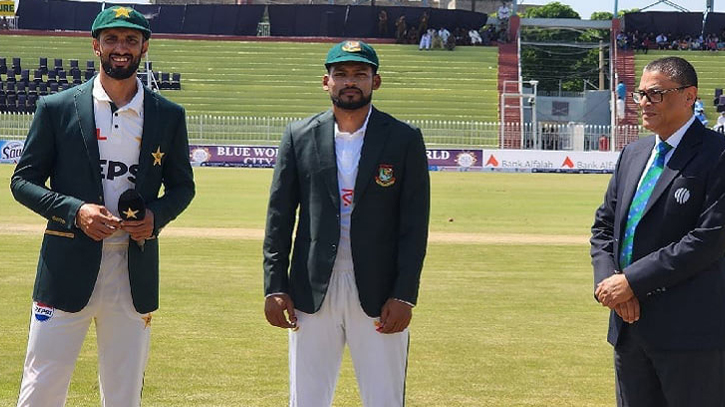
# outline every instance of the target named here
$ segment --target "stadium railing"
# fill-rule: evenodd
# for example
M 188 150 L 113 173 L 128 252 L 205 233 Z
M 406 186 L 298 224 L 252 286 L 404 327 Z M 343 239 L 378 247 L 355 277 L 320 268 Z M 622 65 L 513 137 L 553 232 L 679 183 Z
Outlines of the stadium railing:
M 421 129 L 427 146 L 432 147 L 486 148 L 495 149 L 501 148 L 503 132 L 507 134 L 507 139 L 512 134 L 518 139 L 515 148 L 550 150 L 611 151 L 611 126 L 602 125 L 558 124 L 540 123 L 535 133 L 531 124 L 506 123 L 492 122 L 424 120 L 410 120 L 407 122 Z M 262 117 L 197 115 L 188 115 L 187 120 L 187 128 L 191 144 L 232 144 L 277 145 L 287 124 L 301 118 L 297 117 Z M 32 120 L 33 114 L 21 113 L 0 113 L 0 140 L 24 140 Z M 629 142 L 635 140 L 644 130 L 638 126 L 617 126 L 614 146 L 617 151 Z M 503 143 L 504 148 L 512 148 L 507 143 Z

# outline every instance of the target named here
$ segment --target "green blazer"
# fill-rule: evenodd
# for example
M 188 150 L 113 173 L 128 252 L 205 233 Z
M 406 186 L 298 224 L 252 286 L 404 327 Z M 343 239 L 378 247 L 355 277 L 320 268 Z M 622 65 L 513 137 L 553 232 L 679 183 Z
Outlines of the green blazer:
M 355 186 L 350 234 L 355 275 L 361 306 L 368 316 L 378 317 L 387 298 L 395 298 L 416 304 L 421 271 L 426 250 L 429 216 L 430 187 L 426 153 L 421 131 L 373 108 L 365 135 Z M 332 110 L 289 124 L 282 138 L 272 181 L 265 236 L 263 245 L 265 294 L 284 292 L 290 294 L 297 309 L 310 314 L 319 310 L 325 296 L 330 279 L 340 237 L 340 205 L 334 139 L 334 118 Z M 294 246 L 291 241 L 297 214 L 298 218 Z M 291 267 L 289 258 L 292 249 Z
M 41 247 L 32 299 L 68 312 L 77 312 L 86 306 L 94 289 L 101 262 L 102 242 L 96 242 L 75 226 L 75 216 L 82 203 L 104 204 L 92 93 L 93 79 L 82 85 L 57 94 L 41 98 L 25 143 L 24 150 L 11 179 L 11 190 L 16 200 L 47 219 L 47 227 Z M 131 292 L 135 308 L 140 313 L 150 312 L 158 308 L 158 231 L 182 212 L 194 197 L 195 189 L 190 162 L 184 109 L 144 87 L 144 121 L 138 171 L 136 175 L 136 188 L 154 215 L 154 237 L 146 242 L 142 252 L 136 244 L 128 244 L 128 263 Z M 160 164 L 155 165 L 152 153 L 158 150 L 165 153 Z M 158 197 L 162 183 L 164 187 L 164 196 Z

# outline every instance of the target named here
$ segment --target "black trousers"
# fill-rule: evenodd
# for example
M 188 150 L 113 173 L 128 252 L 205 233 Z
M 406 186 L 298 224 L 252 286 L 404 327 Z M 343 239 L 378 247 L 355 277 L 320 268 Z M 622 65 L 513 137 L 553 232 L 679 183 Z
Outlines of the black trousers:
M 625 327 L 614 350 L 615 375 L 617 407 L 725 407 L 725 351 L 720 350 L 671 351 L 655 350 L 648 347 L 632 329 Z

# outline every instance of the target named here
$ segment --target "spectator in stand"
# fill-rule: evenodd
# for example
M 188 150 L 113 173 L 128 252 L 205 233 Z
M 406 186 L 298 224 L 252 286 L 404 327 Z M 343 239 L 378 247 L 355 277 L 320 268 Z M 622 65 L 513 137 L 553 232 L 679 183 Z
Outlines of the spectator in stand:
M 431 44 L 431 48 L 436 49 L 443 49 L 444 45 L 444 43 L 438 33 L 439 32 L 434 29 L 429 29 L 428 31 L 431 36 L 432 39 Z
M 511 11 L 508 7 L 506 1 L 501 1 L 502 5 L 498 8 L 497 15 L 497 19 L 498 17 L 499 21 L 504 20 L 508 21 L 511 15 Z
M 428 22 L 429 18 L 427 10 L 426 12 L 424 12 L 420 19 L 418 27 L 418 34 L 422 37 L 428 30 Z
M 620 31 L 617 35 L 616 40 L 618 45 L 620 49 L 628 50 L 629 49 L 628 36 L 622 31 Z
M 704 110 L 696 110 L 695 115 L 695 117 L 704 125 L 702 126 L 707 126 L 708 124 L 708 120 L 705 115 L 704 112 Z
M 2 18 L 0 21 L 0 30 L 9 30 L 9 25 L 8 21 L 5 16 L 2 16 Z
M 419 41 L 419 37 L 417 28 L 414 26 L 408 30 L 407 35 L 407 43 L 410 44 L 417 44 Z
M 439 31 L 438 32 L 438 36 L 440 37 L 444 44 L 448 42 L 448 38 L 452 35 L 451 34 L 445 27 L 441 27 Z
M 468 33 L 464 28 L 460 27 L 459 27 L 454 30 L 453 37 L 454 35 L 456 45 L 472 45 L 469 38 Z
M 684 38 L 679 41 L 679 47 L 678 45 L 679 50 L 689 50 L 690 46 L 690 38 L 689 36 L 685 38 Z
M 640 48 L 646 55 L 651 45 L 651 41 L 650 36 L 646 35 L 644 35 L 644 37 L 640 44 Z
M 401 15 L 396 22 L 396 43 L 400 44 L 407 43 L 406 38 L 407 26 L 405 16 Z
M 424 49 L 429 50 L 431 49 L 432 41 L 432 36 L 431 30 L 427 30 L 422 35 L 420 39 L 419 47 L 419 51 Z M 434 33 L 435 31 L 436 30 L 432 30 Z
M 617 99 L 616 106 L 616 112 L 618 117 L 622 119 L 625 115 L 625 106 L 626 90 L 626 86 L 622 80 L 620 80 L 616 88 Z
M 668 45 L 668 39 L 667 37 L 663 32 L 656 37 L 656 42 L 659 50 L 667 49 Z
M 699 111 L 704 111 L 704 104 L 699 96 L 697 98 L 694 104 L 694 110 L 696 111 L 701 110 Z
M 721 133 L 725 133 L 725 111 L 722 111 L 720 115 L 717 120 L 717 124 L 715 125 L 713 129 Z
M 471 45 L 483 45 L 483 40 L 481 36 L 477 30 L 472 29 L 468 31 L 468 37 L 469 35 Z
M 708 47 L 709 50 L 712 51 L 717 51 L 717 44 L 719 40 L 717 36 L 713 34 L 714 35 L 709 36 Z
M 454 36 L 450 35 L 446 40 L 444 43 L 444 46 L 446 50 L 452 51 L 455 49 L 456 45 L 456 40 Z
M 509 20 L 511 13 L 510 9 L 509 9 L 505 0 L 502 0 L 502 4 L 497 11 L 499 38 L 507 43 Z
M 381 10 L 378 15 L 378 32 L 379 36 L 384 38 L 389 36 L 388 35 L 388 18 L 387 14 L 385 10 Z

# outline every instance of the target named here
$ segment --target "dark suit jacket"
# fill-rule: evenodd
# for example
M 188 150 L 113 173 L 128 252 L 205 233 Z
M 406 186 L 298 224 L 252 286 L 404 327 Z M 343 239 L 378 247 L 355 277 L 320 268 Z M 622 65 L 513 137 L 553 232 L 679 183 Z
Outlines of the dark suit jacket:
M 93 79 L 73 89 L 40 99 L 22 154 L 11 180 L 11 190 L 17 201 L 49 220 L 42 244 L 32 299 L 69 312 L 78 312 L 89 302 L 100 267 L 102 243 L 93 240 L 75 226 L 75 216 L 82 203 L 104 204 L 92 93 Z M 138 171 L 136 175 L 136 188 L 154 215 L 154 237 L 158 231 L 182 212 L 193 198 L 195 189 L 188 154 L 188 144 L 184 109 L 145 88 L 144 101 L 144 121 Z M 148 313 L 158 308 L 158 241 L 154 238 L 147 241 L 142 252 L 136 244 L 130 244 L 128 250 L 128 262 L 133 303 L 139 313 Z M 165 153 L 160 165 L 154 165 L 152 153 L 158 149 Z M 164 196 L 158 197 L 162 183 L 165 189 Z M 50 188 L 45 187 L 50 178 Z
M 655 142 L 655 135 L 641 139 L 627 146 L 622 152 L 608 187 L 603 204 L 597 211 L 592 229 L 591 250 L 595 285 L 619 270 L 623 271 L 641 307 L 641 319 L 630 326 L 654 349 L 668 350 L 709 349 L 725 349 L 725 137 L 705 128 L 699 121 L 695 120 L 672 155 L 657 183 L 635 232 L 632 264 L 622 270 L 619 261 L 620 243 L 624 237 L 625 224 L 631 202 Z M 616 345 L 624 322 L 615 312 L 611 312 L 608 339 L 611 344 Z
M 364 139 L 354 193 L 354 207 L 351 217 L 351 242 L 356 281 L 363 310 L 371 317 L 379 316 L 384 302 L 392 297 L 416 304 L 420 275 L 426 250 L 429 212 L 429 178 L 425 148 L 420 131 L 373 108 Z M 272 182 L 264 244 L 264 277 L 265 293 L 285 292 L 290 294 L 297 309 L 307 313 L 315 313 L 323 302 L 331 275 L 340 236 L 340 207 L 334 139 L 334 116 L 331 110 L 290 124 L 283 135 Z M 388 186 L 381 186 L 376 180 L 384 166 L 391 166 L 395 182 Z M 288 271 L 291 240 L 298 208 L 299 216 L 291 264 Z

